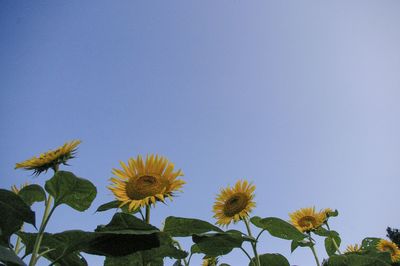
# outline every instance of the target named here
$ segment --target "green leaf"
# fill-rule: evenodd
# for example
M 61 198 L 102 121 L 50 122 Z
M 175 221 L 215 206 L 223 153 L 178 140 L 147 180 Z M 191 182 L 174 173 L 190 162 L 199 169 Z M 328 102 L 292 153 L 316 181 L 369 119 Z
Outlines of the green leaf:
M 332 255 L 329 259 L 324 265 L 325 266 L 350 266 L 348 265 L 355 266 L 390 266 L 391 264 L 387 262 L 387 259 L 382 260 L 382 259 L 375 257 L 373 257 L 367 254 L 359 255 L 361 254 L 346 254 L 344 255 Z M 390 260 L 390 255 L 389 258 Z
M 24 201 L 27 205 L 31 206 L 34 202 L 40 202 L 45 201 L 46 197 L 46 195 L 44 189 L 39 185 L 35 184 L 31 184 L 31 185 L 26 186 L 21 189 L 18 194 Z
M 165 221 L 164 232 L 169 234 L 174 237 L 184 237 L 191 236 L 194 234 L 200 234 L 212 231 L 219 232 L 223 231 L 216 226 L 215 226 L 207 222 L 198 219 L 194 219 L 169 216 L 171 217 L 167 217 Z
M 12 263 L 14 265 L 26 266 L 26 264 L 16 255 L 14 251 L 9 248 L 8 248 L 1 246 L 0 247 L 0 262 L 2 262 L 8 265 L 8 263 Z
M 266 230 L 273 236 L 284 239 L 291 240 L 295 240 L 299 241 L 307 237 L 306 235 L 302 233 L 289 223 L 281 219 L 275 217 L 271 217 L 265 218 L 263 219 L 257 216 L 255 216 L 250 219 L 250 220 L 254 225 L 258 227 Z
M 320 236 L 326 237 L 330 236 L 330 231 L 322 227 L 320 227 L 313 231 L 314 233 Z
M 227 254 L 232 251 L 233 248 L 237 248 L 241 247 L 241 246 L 244 241 L 248 241 L 247 239 L 236 233 L 224 232 L 226 233 L 218 233 L 196 234 L 192 236 L 193 242 L 197 243 L 196 244 L 196 249 L 200 250 L 204 254 L 209 257 L 215 257 Z
M 149 250 L 137 252 L 127 256 L 119 257 L 107 257 L 105 261 L 105 266 L 117 266 L 122 265 L 133 266 L 152 265 L 163 265 L 163 259 L 166 257 L 174 258 L 179 260 L 184 258 L 188 255 L 187 252 L 178 249 L 173 245 L 173 241 L 171 237 L 164 233 L 160 233 L 160 246 Z
M 290 266 L 289 262 L 288 261 L 283 255 L 276 253 L 272 254 L 265 254 L 259 255 L 261 266 Z M 255 264 L 255 257 L 254 259 L 253 257 L 252 262 L 249 263 L 249 266 L 254 266 Z
M 146 223 L 140 219 L 134 216 L 124 213 L 116 213 L 113 217 L 109 224 L 105 225 L 101 225 L 96 228 L 95 232 L 106 232 L 120 234 L 150 234 L 159 232 L 158 228 Z
M 291 243 L 291 252 L 293 253 L 295 249 L 300 246 L 301 247 L 311 247 L 312 245 L 312 243 L 307 240 L 303 240 L 299 241 L 293 240 Z
M 361 244 L 361 248 L 367 250 L 371 250 L 376 251 L 376 247 L 381 239 L 382 238 L 378 238 L 368 237 L 364 239 L 363 239 Z
M 19 230 L 24 222 L 26 222 L 35 226 L 35 214 L 27 204 L 17 195 L 13 192 L 4 189 L 0 189 L 0 212 L 2 217 L 0 220 L 0 245 L 9 246 L 9 241 L 11 235 Z
M 160 246 L 160 241 L 157 233 L 149 234 L 128 234 L 96 232 L 87 232 L 79 230 L 70 230 L 55 234 L 44 233 L 40 252 L 41 252 L 51 249 L 53 250 L 45 254 L 46 258 L 53 261 L 63 255 L 62 259 L 74 260 L 76 264 L 81 259 L 78 253 L 83 252 L 96 255 L 109 256 L 124 256 L 143 250 L 154 248 Z M 38 234 L 20 232 L 19 234 L 26 247 L 26 255 L 32 253 L 35 239 Z
M 71 240 L 67 240 L 61 237 L 54 236 L 48 233 L 45 233 L 42 240 L 41 246 L 39 252 L 41 253 L 48 250 L 52 250 L 42 255 L 47 259 L 52 262 L 58 258 L 62 258 L 58 261 L 59 265 L 87 266 L 88 265 L 86 261 L 78 251 L 69 250 L 69 245 L 71 245 Z M 31 233 L 19 232 L 18 234 L 21 238 L 25 246 L 25 256 L 32 253 L 37 235 L 36 233 Z
M 95 198 L 97 193 L 96 187 L 88 180 L 82 178 L 76 177 L 73 173 L 65 171 L 58 171 L 51 179 L 46 182 L 45 188 L 48 193 L 54 197 L 56 206 L 61 204 L 65 204 L 71 207 L 76 210 L 80 211 L 84 211 L 88 209 Z
M 329 236 L 325 238 L 325 248 L 328 255 L 331 256 L 335 254 L 337 250 L 335 246 L 334 241 L 335 241 L 338 247 L 340 247 L 341 241 L 341 239 L 336 231 L 330 231 L 330 235 Z
M 121 209 L 123 212 L 132 214 L 136 213 L 140 211 L 140 208 L 134 209 L 136 210 L 129 211 L 128 205 L 127 204 L 121 207 L 119 207 L 121 203 L 120 201 L 116 200 L 114 200 L 101 205 L 101 207 L 100 205 L 96 211 L 97 212 L 103 212 L 112 209 Z

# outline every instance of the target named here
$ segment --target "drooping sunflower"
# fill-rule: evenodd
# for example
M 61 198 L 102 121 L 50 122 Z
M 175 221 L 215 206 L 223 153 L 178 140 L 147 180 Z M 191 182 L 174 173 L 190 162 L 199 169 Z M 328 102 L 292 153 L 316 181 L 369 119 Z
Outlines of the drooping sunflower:
M 203 260 L 202 265 L 203 266 L 217 266 L 218 260 L 218 258 L 212 257 L 213 258 L 208 258 Z
M 174 164 L 169 162 L 167 158 L 161 156 L 147 155 L 145 162 L 139 154 L 136 159 L 132 158 L 129 159 L 127 164 L 120 162 L 122 169 L 113 169 L 112 173 L 116 176 L 110 179 L 112 185 L 108 187 L 113 193 L 117 200 L 121 202 L 120 208 L 128 203 L 129 210 L 132 210 L 153 204 L 154 205 L 158 201 L 164 202 L 164 198 L 167 197 L 171 199 L 175 191 L 180 191 L 185 182 L 177 177 L 183 176 L 183 172 L 180 169 L 174 172 Z
M 354 245 L 348 245 L 344 253 L 346 254 L 353 253 L 360 253 L 362 250 L 360 245 L 356 244 Z
M 400 262 L 400 251 L 398 247 L 395 243 L 392 242 L 387 240 L 381 239 L 378 243 L 376 247 L 378 251 L 385 252 L 389 252 L 391 257 L 392 262 Z
M 58 169 L 58 165 L 62 164 L 66 165 L 68 160 L 74 158 L 77 148 L 77 146 L 82 142 L 79 140 L 72 140 L 74 141 L 66 142 L 64 145 L 53 150 L 48 151 L 39 155 L 39 157 L 35 156 L 29 159 L 19 163 L 16 163 L 15 169 L 22 168 L 26 170 L 33 170 L 35 175 L 39 175 L 40 173 L 45 172 L 50 168 L 54 169 Z
M 19 188 L 15 185 L 11 186 L 11 190 L 16 194 L 19 194 L 19 191 L 23 188 L 29 185 L 29 184 L 30 183 L 26 182 L 19 187 Z
M 325 215 L 324 213 L 318 212 L 315 211 L 315 207 L 311 207 L 309 208 L 303 208 L 294 212 L 289 214 L 291 223 L 300 231 L 303 232 L 309 232 L 318 228 L 324 223 Z
M 216 224 L 223 226 L 228 226 L 232 221 L 235 223 L 242 219 L 246 218 L 255 206 L 254 197 L 255 185 L 250 184 L 246 181 L 239 180 L 233 188 L 229 187 L 222 189 L 217 197 L 213 207 L 213 210 L 215 214 L 214 216 L 217 220 Z

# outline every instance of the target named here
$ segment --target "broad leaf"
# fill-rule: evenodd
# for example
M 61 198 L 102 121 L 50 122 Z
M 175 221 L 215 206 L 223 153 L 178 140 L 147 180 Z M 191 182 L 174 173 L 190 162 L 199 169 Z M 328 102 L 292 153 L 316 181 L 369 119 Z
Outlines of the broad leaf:
M 76 177 L 73 173 L 65 171 L 58 171 L 51 179 L 46 182 L 45 188 L 48 193 L 54 197 L 56 206 L 61 204 L 65 204 L 71 207 L 76 210 L 80 211 L 84 211 L 89 208 L 92 202 L 95 198 L 97 193 L 96 187 L 88 180 L 82 178 Z
M 112 209 L 121 209 L 123 212 L 132 214 L 136 213 L 140 211 L 140 208 L 134 209 L 136 210 L 129 211 L 128 206 L 127 204 L 121 207 L 120 206 L 121 202 L 117 200 L 114 200 L 101 205 L 101 207 L 100 205 L 96 211 L 97 212 L 103 212 Z
M 290 266 L 289 262 L 288 261 L 283 255 L 276 253 L 272 254 L 265 254 L 259 255 L 259 261 L 260 259 L 261 266 Z M 253 266 L 256 265 L 255 262 L 255 257 L 254 259 L 253 257 L 252 262 L 249 263 L 249 266 Z
M 379 242 L 382 239 L 378 238 L 366 237 L 368 238 L 363 239 L 361 246 L 361 248 L 367 250 L 371 250 L 376 251 L 376 247 Z
M 149 234 L 159 232 L 158 228 L 146 223 L 140 219 L 134 216 L 124 213 L 116 213 L 113 217 L 109 224 L 105 225 L 100 225 L 96 228 L 95 232 L 105 232 L 123 234 Z
M 299 241 L 293 240 L 291 243 L 291 252 L 294 252 L 295 249 L 300 246 L 301 247 L 311 247 L 313 244 L 307 240 L 303 240 Z
M 336 243 L 337 246 L 340 247 L 341 241 L 341 239 L 336 231 L 330 231 L 330 233 L 328 237 L 326 237 L 324 242 L 325 244 L 325 248 L 328 255 L 331 256 L 336 253 L 337 250 L 335 244 Z M 335 243 L 334 242 L 335 240 Z
M 160 247 L 154 248 L 148 250 L 137 252 L 127 256 L 119 257 L 107 257 L 105 261 L 105 266 L 112 266 L 123 265 L 134 266 L 149 265 L 163 265 L 163 259 L 166 257 L 177 259 L 182 259 L 186 257 L 188 253 L 178 249 L 173 245 L 173 241 L 171 237 L 163 233 L 159 233 L 160 241 Z
M 52 250 L 44 254 L 44 257 L 50 261 L 54 261 L 59 258 L 58 263 L 61 265 L 87 266 L 88 265 L 86 261 L 79 252 L 69 248 L 72 244 L 71 239 L 67 239 L 62 237 L 58 237 L 48 233 L 45 233 L 42 240 L 41 246 L 39 252 L 41 253 L 45 251 Z M 31 233 L 19 232 L 18 234 L 21 238 L 25 246 L 25 256 L 32 253 L 37 235 L 36 233 Z
M 196 244 L 196 249 L 200 250 L 204 254 L 209 257 L 215 257 L 227 254 L 232 251 L 233 248 L 237 248 L 241 247 L 241 246 L 244 241 L 248 241 L 249 240 L 236 233 L 230 233 L 226 232 L 224 233 L 212 233 L 202 234 L 198 235 L 196 234 L 192 236 L 193 242 L 197 243 Z
M 31 209 L 19 196 L 12 192 L 4 189 L 0 189 L 0 211 L 1 215 L 0 224 L 0 245 L 9 246 L 9 240 L 11 235 L 19 230 L 24 222 L 30 223 L 35 227 L 35 213 Z
M 388 257 L 381 259 L 382 258 L 373 257 L 368 254 L 362 254 L 364 255 L 356 254 L 347 254 L 345 255 L 332 255 L 326 263 L 324 263 L 324 266 L 350 266 L 348 265 L 355 266 L 390 266 L 390 257 L 388 254 Z
M 0 262 L 6 263 L 4 264 L 8 265 L 10 262 L 10 264 L 15 265 L 26 266 L 26 264 L 16 255 L 14 251 L 9 248 L 8 248 L 1 246 L 0 247 Z M 1 266 L 1 263 L 0 264 Z
M 169 216 L 171 217 L 167 217 L 165 221 L 164 232 L 169 234 L 174 237 L 184 237 L 191 236 L 194 234 L 200 234 L 212 231 L 219 232 L 223 231 L 216 226 L 215 226 L 207 222 L 198 219 L 194 219 Z
M 19 196 L 23 199 L 26 204 L 30 206 L 35 202 L 40 202 L 45 201 L 46 197 L 46 195 L 44 189 L 39 185 L 35 184 L 31 184 L 22 188 L 18 193 Z
M 284 239 L 291 240 L 295 240 L 299 241 L 307 237 L 306 235 L 302 233 L 289 223 L 281 219 L 274 217 L 270 217 L 262 219 L 262 218 L 255 216 L 250 219 L 250 220 L 254 225 L 258 227 L 266 230 L 273 236 Z
M 53 250 L 45 254 L 47 258 L 52 261 L 62 259 L 72 260 L 73 259 L 76 264 L 80 259 L 79 252 L 83 252 L 96 255 L 109 256 L 125 256 L 138 251 L 150 249 L 159 246 L 160 242 L 157 233 L 149 234 L 126 234 L 112 233 L 86 232 L 78 230 L 71 230 L 55 234 L 44 233 L 41 248 L 41 252 L 51 249 Z M 27 233 L 19 233 L 26 248 L 26 254 L 32 253 L 35 237 L 36 239 L 37 234 Z M 87 264 L 78 264 L 82 266 Z

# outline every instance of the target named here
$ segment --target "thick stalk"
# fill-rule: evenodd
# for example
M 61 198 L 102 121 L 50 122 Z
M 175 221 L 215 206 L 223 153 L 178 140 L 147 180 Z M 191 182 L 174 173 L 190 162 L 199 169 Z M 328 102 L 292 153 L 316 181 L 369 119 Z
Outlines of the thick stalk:
M 251 246 L 252 246 L 255 258 L 255 262 L 256 266 L 261 266 L 260 260 L 257 252 L 256 243 L 252 242 L 251 241 Z M 247 219 L 245 217 L 243 220 L 246 226 L 248 233 L 249 236 L 252 237 L 253 237 L 251 231 L 249 223 Z
M 51 216 L 55 208 L 55 206 L 54 205 L 52 209 L 51 207 L 52 203 L 52 199 L 53 199 L 51 195 L 50 194 L 47 200 L 46 199 L 45 209 L 42 220 L 35 242 L 34 247 L 29 265 L 30 266 L 35 266 L 38 258 L 38 254 L 42 240 L 44 231 Z
M 22 248 L 20 248 L 21 243 L 21 239 L 18 235 L 17 237 L 16 244 L 14 248 L 15 253 L 18 254 Z M 23 224 L 20 229 L 20 232 L 23 232 Z
M 310 247 L 314 256 L 317 266 L 320 266 L 319 260 L 315 250 L 313 241 L 312 240 L 310 232 L 309 234 L 309 238 L 311 245 Z
M 40 227 L 37 235 L 32 253 L 31 259 L 29 265 L 29 266 L 33 266 L 37 264 L 36 263 L 38 259 L 38 255 L 44 232 L 44 231 L 51 216 L 55 209 L 56 205 L 55 204 L 52 208 L 51 206 L 52 202 L 53 199 L 51 195 L 48 195 L 48 197 L 46 200 L 45 205 L 45 209 Z M 52 168 L 55 174 L 57 173 L 59 169 L 59 165 L 55 164 Z
M 146 205 L 146 209 L 145 218 L 147 224 L 150 224 L 150 205 Z

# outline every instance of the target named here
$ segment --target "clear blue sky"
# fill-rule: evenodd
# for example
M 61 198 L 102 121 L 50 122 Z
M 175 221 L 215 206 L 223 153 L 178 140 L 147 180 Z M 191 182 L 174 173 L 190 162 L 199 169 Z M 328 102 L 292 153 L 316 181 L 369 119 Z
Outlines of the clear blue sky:
M 398 196 L 400 178 L 400 1 L 224 1 L 0 1 L 0 164 L 1 188 L 28 181 L 43 184 L 49 175 L 32 178 L 27 171 L 13 170 L 15 163 L 76 138 L 83 140 L 77 157 L 67 169 L 91 180 L 98 188 L 98 196 L 90 209 L 82 215 L 65 206 L 57 209 L 47 229 L 52 232 L 76 228 L 91 230 L 110 219 L 112 213 L 94 214 L 94 210 L 102 203 L 114 199 L 106 188 L 113 167 L 118 167 L 118 162 L 139 154 L 158 153 L 166 156 L 184 171 L 187 183 L 182 194 L 166 206 L 159 205 L 153 213 L 152 222 L 159 227 L 167 215 L 193 217 L 213 221 L 211 209 L 218 189 L 245 177 L 257 186 L 255 215 L 288 218 L 288 213 L 300 208 L 309 206 L 337 208 L 341 214 L 331 225 L 341 233 L 344 245 L 356 243 L 366 236 L 384 237 L 386 226 L 399 227 Z M 264 235 L 260 253 L 277 252 L 287 255 L 292 264 L 306 266 L 314 264 L 310 250 L 298 250 L 290 256 L 290 243 Z M 221 260 L 234 266 L 247 265 L 245 256 L 239 252 L 233 252 Z M 102 257 L 87 256 L 91 265 L 100 265 Z M 321 257 L 327 256 L 320 245 L 317 251 Z M 198 266 L 200 259 L 198 255 L 193 263 Z

